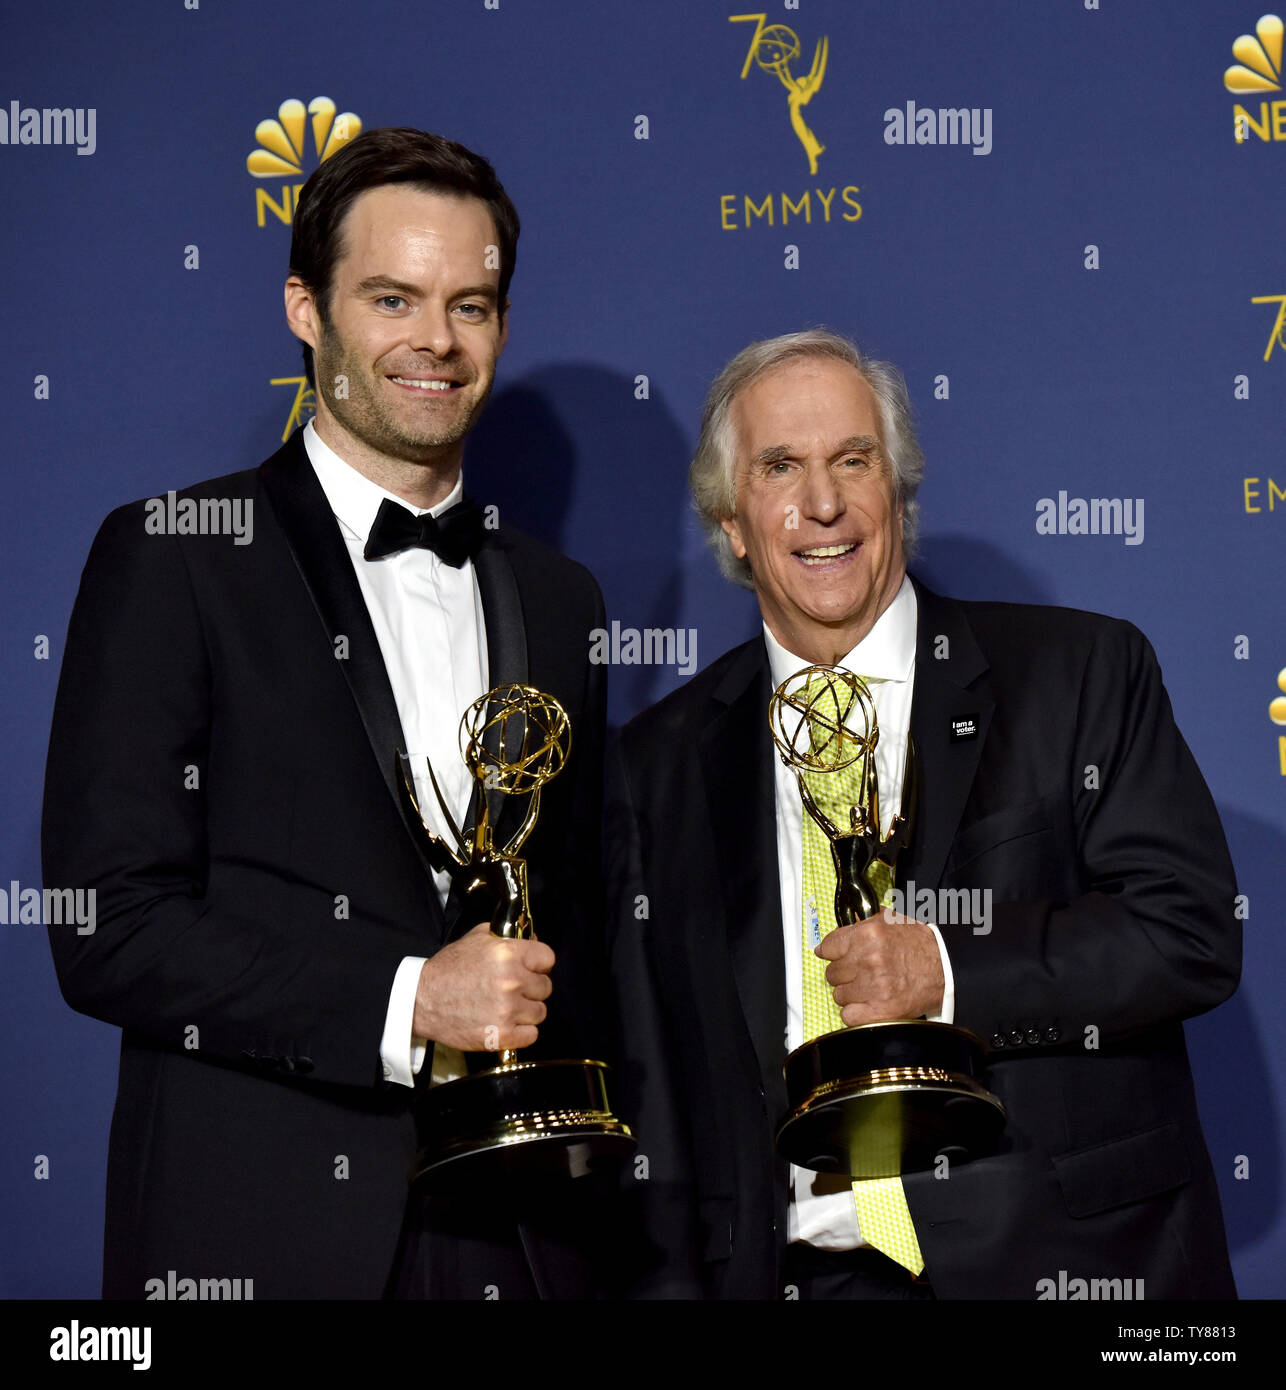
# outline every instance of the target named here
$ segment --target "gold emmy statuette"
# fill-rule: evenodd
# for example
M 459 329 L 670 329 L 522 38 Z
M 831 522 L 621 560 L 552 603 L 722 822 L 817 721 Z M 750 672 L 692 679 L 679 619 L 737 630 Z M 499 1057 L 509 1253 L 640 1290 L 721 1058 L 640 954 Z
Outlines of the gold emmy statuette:
M 983 1086 L 984 1048 L 980 1039 L 965 1029 L 921 1019 L 900 1019 L 839 1029 L 810 1040 L 789 1054 L 784 1067 L 789 1109 L 777 1132 L 778 1151 L 792 1163 L 810 1169 L 867 1179 L 932 1168 L 939 1154 L 959 1163 L 993 1150 L 1006 1119 L 1002 1103 Z M 796 770 L 805 809 L 829 839 L 836 873 L 835 914 L 837 926 L 855 922 L 880 912 L 881 894 L 871 873 L 878 862 L 891 885 L 895 881 L 897 856 L 909 840 L 916 799 L 916 759 L 909 738 L 903 780 L 903 813 L 893 817 L 888 836 L 881 836 L 875 752 L 879 734 L 874 705 L 865 681 L 843 669 L 815 665 L 793 675 L 774 692 L 769 707 L 770 731 L 784 764 Z M 803 773 L 833 775 L 857 763 L 858 803 L 848 806 L 848 825 L 837 826 L 817 804 Z
M 626 1159 L 637 1146 L 628 1127 L 612 1114 L 606 1091 L 606 1064 L 593 1060 L 521 1061 L 517 1051 L 503 1050 L 498 1064 L 428 1089 L 417 1114 L 422 1146 L 411 1178 L 428 1190 L 457 1190 L 510 1177 L 577 1177 Z M 430 829 L 419 807 L 407 756 L 399 755 L 401 792 L 428 844 L 431 861 L 446 868 L 466 894 L 481 886 L 495 895 L 492 932 L 509 940 L 533 936 L 525 861 L 516 855 L 538 820 L 541 787 L 562 770 L 571 751 L 569 716 L 556 699 L 530 687 L 513 684 L 492 689 L 467 709 L 460 724 L 460 751 L 475 780 L 474 825 L 467 833 L 456 825 L 430 764 L 429 777 L 455 844 L 447 844 Z M 503 847 L 494 843 L 487 792 L 530 797 L 522 823 Z

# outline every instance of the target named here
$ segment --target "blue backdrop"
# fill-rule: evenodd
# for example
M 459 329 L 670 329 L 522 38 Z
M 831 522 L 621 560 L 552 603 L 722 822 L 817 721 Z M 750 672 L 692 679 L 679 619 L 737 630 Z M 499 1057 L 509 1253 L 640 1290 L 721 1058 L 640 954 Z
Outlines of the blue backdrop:
M 937 589 L 967 597 L 1047 601 L 1133 619 L 1156 645 L 1181 725 L 1217 798 L 1245 897 L 1246 971 L 1241 991 L 1187 1031 L 1236 1269 L 1245 1296 L 1281 1296 L 1286 1236 L 1281 1153 L 1286 1107 L 1280 871 L 1286 849 L 1286 464 L 1280 446 L 1286 339 L 1286 99 L 1272 23 L 1259 38 L 1238 45 L 1244 72 L 1226 77 L 1239 36 L 1254 36 L 1266 0 L 338 0 L 27 6 L 7 17 L 0 61 L 1 389 L 10 541 L 4 547 L 4 796 L 0 803 L 0 888 L 37 886 L 42 768 L 64 632 L 87 546 L 115 504 L 253 465 L 307 414 L 297 348 L 280 309 L 293 190 L 318 163 L 314 116 L 323 128 L 413 124 L 448 134 L 492 158 L 525 223 L 497 392 L 466 462 L 469 489 L 600 576 L 612 617 L 628 627 L 695 628 L 701 665 L 745 638 L 757 623 L 753 600 L 718 578 L 685 500 L 684 479 L 704 390 L 735 350 L 755 338 L 824 323 L 905 369 L 927 458 L 920 571 Z M 98 1288 L 107 1125 L 115 1086 L 117 1031 L 72 1013 L 60 1000 L 44 934 L 39 925 L 0 924 L 0 1292 L 8 1296 L 94 1296 Z M 1133 534 L 1043 534 L 1041 500 L 1101 498 L 1133 503 Z M 685 678 L 673 666 L 617 666 L 611 671 L 613 720 L 621 721 Z M 277 172 L 263 172 L 262 122 L 280 120 Z

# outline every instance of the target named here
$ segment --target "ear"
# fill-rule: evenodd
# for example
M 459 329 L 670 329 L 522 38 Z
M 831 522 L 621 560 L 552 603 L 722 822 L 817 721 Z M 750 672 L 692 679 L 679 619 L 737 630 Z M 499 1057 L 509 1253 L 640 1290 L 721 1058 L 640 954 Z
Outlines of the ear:
M 733 516 L 729 518 L 723 518 L 720 524 L 728 536 L 734 556 L 738 559 L 746 559 L 747 551 L 742 539 L 737 519 Z
M 291 275 L 285 283 L 284 294 L 285 309 L 288 326 L 294 335 L 316 351 L 320 338 L 320 319 L 313 291 L 297 276 Z

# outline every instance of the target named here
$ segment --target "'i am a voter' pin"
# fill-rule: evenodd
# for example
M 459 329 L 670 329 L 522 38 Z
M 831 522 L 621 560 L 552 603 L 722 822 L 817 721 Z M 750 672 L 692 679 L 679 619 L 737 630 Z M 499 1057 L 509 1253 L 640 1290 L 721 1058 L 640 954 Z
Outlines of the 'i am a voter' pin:
M 976 738 L 978 733 L 978 718 L 977 714 L 970 714 L 950 721 L 950 739 L 954 742 Z

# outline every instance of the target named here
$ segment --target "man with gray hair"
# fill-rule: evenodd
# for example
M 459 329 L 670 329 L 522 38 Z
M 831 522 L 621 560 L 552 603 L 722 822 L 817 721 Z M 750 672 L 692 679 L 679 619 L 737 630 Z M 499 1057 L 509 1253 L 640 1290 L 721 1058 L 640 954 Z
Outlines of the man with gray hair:
M 740 1298 L 1039 1298 L 1064 1274 L 1151 1299 L 1235 1297 L 1217 1191 L 1195 1104 L 1181 1021 L 1219 1004 L 1236 987 L 1241 962 L 1233 874 L 1215 807 L 1174 721 L 1151 646 L 1129 623 L 1072 610 L 946 600 L 906 574 L 924 465 L 900 373 L 821 329 L 753 344 L 731 361 L 710 390 L 689 484 L 726 576 L 755 590 L 764 629 L 624 729 L 613 768 L 608 829 L 614 902 L 612 957 L 622 1028 L 628 1106 L 650 1164 L 635 1193 L 647 1239 L 635 1290 L 646 1295 Z M 996 1151 L 973 1161 L 861 1182 L 788 1165 L 773 1142 L 788 1105 L 781 1064 L 803 1041 L 847 1026 L 921 1017 L 974 1032 L 988 1048 L 986 1083 L 1008 1113 Z M 835 874 L 792 771 L 774 758 L 767 717 L 771 691 L 807 666 L 839 666 L 868 682 L 879 728 L 875 755 L 882 834 L 901 807 L 917 806 L 895 885 L 916 901 L 836 927 Z M 987 904 L 979 921 L 922 909 L 928 900 Z M 908 740 L 914 744 L 917 787 L 902 788 Z

